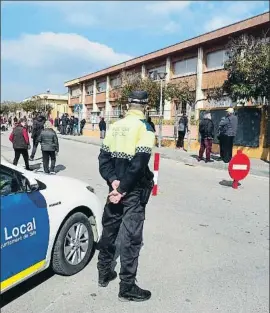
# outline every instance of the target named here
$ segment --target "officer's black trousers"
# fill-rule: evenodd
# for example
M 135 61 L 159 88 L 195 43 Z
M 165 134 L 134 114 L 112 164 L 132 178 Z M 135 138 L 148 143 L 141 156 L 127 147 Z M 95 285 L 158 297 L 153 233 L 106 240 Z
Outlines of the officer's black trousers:
M 136 189 L 125 196 L 119 204 L 106 204 L 104 210 L 102 222 L 103 226 L 103 233 L 99 245 L 98 268 L 100 273 L 105 274 L 111 270 L 116 248 L 115 243 L 121 225 L 120 240 L 120 257 L 121 267 L 119 276 L 122 284 L 133 284 L 135 281 L 137 270 L 139 253 L 141 248 L 143 232 L 143 227 L 145 216 L 145 205 L 141 203 L 141 189 Z

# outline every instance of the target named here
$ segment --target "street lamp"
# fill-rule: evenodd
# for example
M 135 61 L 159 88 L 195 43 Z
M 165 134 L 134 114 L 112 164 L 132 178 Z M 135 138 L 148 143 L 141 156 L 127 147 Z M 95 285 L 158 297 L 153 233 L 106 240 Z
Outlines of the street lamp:
M 163 82 L 165 79 L 167 75 L 167 73 L 165 72 L 160 72 L 154 71 L 149 75 L 150 79 L 154 79 L 155 80 L 158 76 L 160 83 L 160 99 L 159 116 L 159 128 L 158 141 L 158 145 L 159 149 L 161 147 L 162 139 L 162 127 L 163 109 Z

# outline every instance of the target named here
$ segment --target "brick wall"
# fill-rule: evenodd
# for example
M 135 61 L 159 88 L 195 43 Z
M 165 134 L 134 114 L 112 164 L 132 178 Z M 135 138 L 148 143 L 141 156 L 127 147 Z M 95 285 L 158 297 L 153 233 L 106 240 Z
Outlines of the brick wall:
M 93 104 L 93 95 L 87 95 L 85 98 L 85 104 L 88 105 L 89 104 Z
M 70 100 L 69 106 L 74 106 L 74 105 L 79 103 L 80 101 L 80 97 L 72 97 Z
M 176 84 L 185 82 L 186 81 L 187 81 L 189 85 L 191 90 L 195 90 L 196 88 L 196 75 L 188 75 L 190 76 L 185 76 L 176 78 L 172 78 L 171 81 L 172 83 L 176 83 Z
M 97 93 L 96 96 L 96 103 L 102 103 L 106 101 L 106 93 L 104 92 L 100 93 Z
M 203 73 L 202 80 L 202 89 L 204 90 L 215 87 L 219 87 L 223 85 L 224 82 L 227 78 L 227 71 L 223 70 L 217 70 L 215 71 L 211 71 Z

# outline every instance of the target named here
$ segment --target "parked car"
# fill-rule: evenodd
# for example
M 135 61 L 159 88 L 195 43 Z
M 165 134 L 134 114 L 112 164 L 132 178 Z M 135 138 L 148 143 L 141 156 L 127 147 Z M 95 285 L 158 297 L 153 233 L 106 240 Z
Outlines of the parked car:
M 102 213 L 102 207 L 92 187 L 85 183 L 71 178 L 28 172 L 21 167 L 12 165 L 1 158 L 0 177 L 1 211 L 1 289 L 2 293 L 51 266 L 55 273 L 68 276 L 78 273 L 87 265 L 93 250 L 100 237 L 102 229 L 101 223 Z

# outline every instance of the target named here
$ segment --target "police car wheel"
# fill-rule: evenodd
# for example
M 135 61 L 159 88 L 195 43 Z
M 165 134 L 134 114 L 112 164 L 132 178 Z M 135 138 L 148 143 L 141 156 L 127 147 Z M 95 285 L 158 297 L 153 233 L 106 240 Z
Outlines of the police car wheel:
M 86 265 L 90 258 L 94 243 L 94 238 L 90 222 L 87 217 L 87 216 L 82 213 L 78 212 L 69 217 L 64 224 L 61 229 L 56 240 L 53 251 L 52 258 L 52 268 L 54 272 L 61 275 L 70 276 L 75 274 L 82 270 Z

